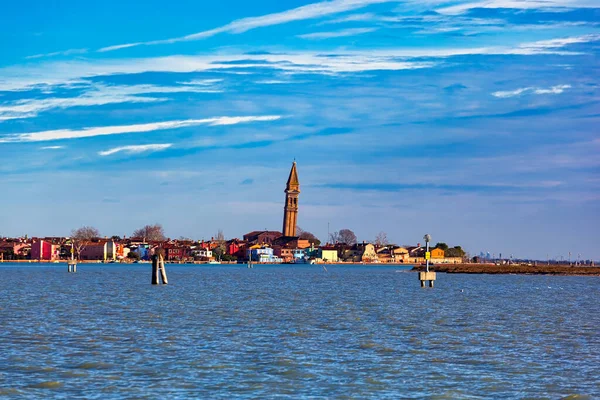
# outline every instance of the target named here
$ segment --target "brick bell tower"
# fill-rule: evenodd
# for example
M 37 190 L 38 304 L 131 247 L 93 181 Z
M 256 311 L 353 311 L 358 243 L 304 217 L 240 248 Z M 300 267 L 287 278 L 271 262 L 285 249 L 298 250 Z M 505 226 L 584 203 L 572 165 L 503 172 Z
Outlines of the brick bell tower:
M 284 208 L 283 230 L 282 232 L 284 237 L 295 237 L 296 235 L 297 218 L 298 210 L 298 199 L 300 191 L 299 188 L 299 182 L 297 172 L 296 161 L 294 161 L 290 173 L 285 190 L 286 196 L 286 202 Z

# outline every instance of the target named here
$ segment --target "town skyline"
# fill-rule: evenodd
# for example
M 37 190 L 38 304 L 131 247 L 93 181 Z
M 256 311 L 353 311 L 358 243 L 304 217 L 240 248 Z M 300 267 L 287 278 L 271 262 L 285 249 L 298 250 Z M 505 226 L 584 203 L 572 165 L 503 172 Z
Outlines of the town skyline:
M 111 259 L 117 261 L 117 242 L 121 249 L 120 259 L 126 259 L 121 242 L 139 240 L 143 243 L 152 242 L 175 247 L 167 250 L 167 258 L 177 255 L 177 260 L 181 260 L 184 252 L 188 258 L 195 251 L 194 246 L 178 247 L 178 243 L 197 243 L 201 249 L 207 244 L 202 257 L 206 260 L 214 260 L 210 253 L 212 243 L 222 246 L 234 243 L 235 252 L 230 254 L 228 250 L 223 249 L 224 254 L 238 257 L 245 253 L 246 243 L 264 246 L 271 251 L 267 262 L 293 259 L 292 253 L 297 251 L 300 258 L 308 257 L 307 248 L 330 248 L 327 246 L 357 246 L 362 249 L 359 255 L 356 250 L 350 252 L 356 260 L 378 260 L 379 250 L 396 249 L 388 252 L 388 257 L 403 257 L 415 263 L 425 255 L 419 251 L 424 251 L 431 239 L 429 234 L 415 245 L 395 242 L 387 237 L 387 232 L 380 231 L 374 239 L 359 239 L 353 230 L 345 228 L 330 233 L 329 223 L 327 237 L 323 240 L 298 226 L 300 184 L 296 160 L 294 159 L 286 184 L 285 197 L 283 204 L 283 223 L 281 232 L 267 229 L 251 231 L 243 235 L 242 246 L 238 246 L 241 236 L 226 237 L 221 228 L 208 240 L 181 236 L 172 238 L 166 235 L 161 223 L 148 224 L 141 228 L 134 230 L 131 235 L 102 235 L 98 229 L 92 226 L 83 226 L 72 230 L 70 235 L 46 236 L 34 236 L 30 238 L 28 234 L 13 238 L 5 238 L 0 234 L 2 248 L 0 252 L 5 253 L 10 247 L 13 255 L 16 250 L 23 257 L 27 248 L 21 246 L 28 243 L 31 259 L 42 259 L 42 254 L 58 256 L 60 247 L 65 251 L 66 243 L 75 240 L 80 243 L 99 241 L 90 253 L 104 261 Z M 534 260 L 534 258 L 505 253 L 485 251 L 471 253 L 458 244 L 450 251 L 458 249 L 459 258 L 454 254 L 448 258 L 443 251 L 454 246 L 443 241 L 431 244 L 432 249 L 445 248 L 437 256 L 438 260 L 455 263 L 459 260 L 469 260 L 475 257 L 479 260 Z M 587 262 L 595 261 L 591 258 L 581 258 L 581 253 L 573 254 L 569 250 L 567 258 L 561 254 L 551 257 L 548 252 L 544 261 L 566 261 L 580 263 L 583 259 Z M 259 260 L 260 248 L 255 255 Z M 364 250 L 367 245 L 374 248 Z M 107 258 L 108 253 L 112 254 L 112 258 Z M 249 236 L 255 239 L 248 241 Z M 36 243 L 39 249 L 35 251 Z M 82 253 L 78 248 L 77 253 Z
M 138 2 L 107 0 L 101 4 L 64 0 L 50 8 L 41 1 L 6 3 L 0 18 L 0 52 L 0 236 L 67 236 L 73 229 L 87 225 L 121 236 L 149 223 L 162 223 L 168 236 L 209 238 L 221 228 L 230 237 L 257 229 L 280 230 L 284 186 L 292 159 L 297 159 L 302 181 L 301 210 L 296 224 L 323 240 L 331 230 L 352 229 L 361 240 L 370 241 L 382 230 L 394 244 L 417 244 L 426 232 L 436 241 L 460 244 L 472 253 L 489 252 L 539 259 L 570 253 L 600 260 L 595 238 L 600 234 L 599 125 L 598 100 L 600 89 L 597 67 L 600 54 L 600 7 L 586 0 L 502 1 L 291 0 L 283 3 L 274 0 L 166 3 L 151 0 L 141 7 Z

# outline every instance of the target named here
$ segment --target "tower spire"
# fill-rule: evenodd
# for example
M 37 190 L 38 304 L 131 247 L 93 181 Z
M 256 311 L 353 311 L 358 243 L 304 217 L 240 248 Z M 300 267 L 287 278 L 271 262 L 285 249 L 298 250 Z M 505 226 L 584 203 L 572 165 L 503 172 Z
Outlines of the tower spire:
M 289 176 L 286 187 L 286 192 L 289 190 L 294 190 L 299 192 L 299 181 L 297 172 L 296 161 L 294 161 Z
M 294 160 L 286 186 L 285 192 L 286 194 L 286 202 L 284 208 L 283 231 L 283 236 L 290 237 L 296 236 L 296 232 L 298 208 L 298 198 L 300 191 L 300 186 L 298 177 L 296 160 Z

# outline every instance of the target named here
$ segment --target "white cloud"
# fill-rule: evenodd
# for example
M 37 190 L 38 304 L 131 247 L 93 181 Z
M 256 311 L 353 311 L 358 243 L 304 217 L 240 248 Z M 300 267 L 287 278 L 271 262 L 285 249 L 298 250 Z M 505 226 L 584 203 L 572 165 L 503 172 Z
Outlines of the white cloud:
M 566 51 L 563 47 L 573 44 L 600 40 L 600 35 L 586 35 L 533 42 L 508 46 L 473 47 L 469 48 L 403 48 L 374 50 L 338 51 L 332 55 L 308 51 L 302 52 L 255 54 L 226 54 L 125 59 L 63 62 L 49 62 L 37 65 L 16 66 L 0 68 L 0 91 L 26 90 L 36 87 L 49 87 L 80 82 L 81 79 L 119 74 L 138 74 L 148 72 L 188 73 L 206 71 L 214 71 L 250 74 L 248 68 L 270 68 L 288 73 L 307 73 L 327 75 L 378 70 L 394 70 L 430 68 L 440 63 L 436 61 L 414 61 L 410 58 L 440 58 L 469 55 L 495 55 L 580 54 Z
M 564 47 L 568 45 L 575 44 L 591 42 L 600 40 L 600 35 L 596 34 L 588 34 L 590 35 L 585 35 L 573 37 L 560 38 L 547 40 L 542 40 L 530 43 L 525 43 L 520 46 L 521 48 L 538 49 L 552 49 Z
M 523 93 L 532 90 L 532 88 L 528 87 L 524 88 L 520 88 L 515 90 L 509 91 L 499 91 L 492 93 L 493 96 L 501 98 L 507 98 L 521 95 Z
M 380 20 L 381 16 L 373 13 L 361 13 L 357 14 L 352 14 L 330 20 L 324 21 L 317 25 L 333 24 L 351 22 L 358 22 L 371 21 Z
M 465 13 L 472 9 L 479 8 L 488 8 L 495 9 L 500 8 L 523 9 L 552 9 L 559 12 L 561 9 L 582 8 L 599 8 L 597 0 L 489 0 L 487 1 L 481 1 L 462 4 L 457 4 L 437 9 L 436 11 L 442 14 L 446 14 L 453 15 Z M 439 4 L 449 3 L 449 1 L 432 1 Z
M 152 152 L 164 150 L 169 148 L 174 144 L 170 143 L 165 144 L 157 144 L 139 145 L 135 145 L 119 147 L 114 148 L 104 151 L 97 152 L 101 156 L 108 156 L 116 153 L 123 152 L 130 154 L 136 154 L 144 152 Z
M 50 53 L 38 54 L 25 57 L 27 59 L 35 59 L 45 57 L 50 57 L 63 55 L 64 56 L 79 54 L 84 54 L 88 52 L 88 49 L 83 48 L 85 49 L 71 49 L 64 51 L 52 52 Z
M 220 55 L 174 56 L 150 58 L 102 60 L 93 61 L 51 62 L 41 64 L 0 68 L 0 91 L 10 91 L 25 90 L 41 86 L 50 87 L 71 82 L 78 82 L 82 79 L 119 74 L 137 74 L 147 72 L 159 72 L 186 73 L 206 71 L 229 71 L 239 73 L 236 69 L 258 68 L 271 68 L 277 70 L 329 74 L 343 72 L 354 72 L 362 70 L 385 69 L 395 70 L 431 67 L 434 63 L 413 62 L 393 59 L 396 55 L 393 49 L 374 57 L 372 51 L 342 52 L 338 55 L 332 56 L 311 52 L 302 52 L 270 54 L 240 54 Z M 398 51 L 398 57 L 403 57 L 403 51 Z M 194 84 L 193 80 L 187 84 Z M 247 70 L 242 72 L 250 74 Z
M 98 51 L 104 52 L 142 45 L 168 44 L 185 41 L 204 39 L 222 33 L 226 33 L 239 34 L 257 28 L 282 24 L 295 21 L 319 18 L 328 15 L 336 14 L 362 8 L 372 4 L 396 2 L 400 0 L 331 0 L 310 4 L 285 11 L 256 17 L 243 18 L 217 28 L 180 37 L 162 40 L 132 43 L 105 47 Z
M 536 94 L 560 94 L 564 92 L 564 90 L 571 88 L 571 86 L 569 85 L 561 85 L 557 86 L 554 86 L 548 89 L 537 89 L 533 92 Z
M 282 116 L 272 115 L 265 116 L 220 117 L 194 120 L 178 120 L 162 122 L 131 125 L 119 126 L 111 126 L 87 128 L 76 130 L 66 129 L 7 135 L 0 138 L 0 143 L 29 142 L 37 142 L 57 140 L 74 139 L 110 135 L 133 133 L 140 133 L 202 125 L 212 126 L 229 125 L 233 125 L 242 123 L 261 122 L 266 122 L 278 120 Z
M 107 52 L 121 49 L 133 47 L 145 44 L 146 43 L 140 42 L 135 42 L 137 43 L 133 43 L 118 45 L 104 47 L 98 50 L 98 52 Z
M 46 147 L 41 147 L 42 150 L 50 150 L 61 149 L 65 147 L 63 146 L 44 146 Z
M 510 91 L 499 91 L 492 93 L 493 96 L 501 98 L 508 98 L 518 96 L 525 93 L 544 94 L 559 94 L 565 92 L 563 91 L 572 87 L 569 85 L 558 85 L 546 89 L 542 88 L 527 87 L 514 90 Z
M 178 82 L 176 83 L 184 85 L 203 86 L 211 86 L 217 83 L 219 83 L 223 81 L 223 79 L 196 79 L 198 80 L 194 80 L 183 82 Z
M 306 81 L 294 80 L 284 80 L 270 79 L 272 80 L 266 79 L 268 80 L 262 80 L 256 81 L 253 83 L 260 84 L 272 85 L 287 84 L 299 84 L 306 83 Z
M 215 93 L 223 91 L 215 86 L 211 86 L 210 82 L 200 85 L 191 84 L 187 83 L 183 86 L 129 85 L 131 86 L 94 84 L 87 82 L 87 90 L 79 96 L 58 98 L 32 99 L 21 100 L 0 104 L 0 121 L 12 119 L 29 118 L 37 116 L 41 112 L 56 109 L 61 109 L 84 106 L 98 106 L 110 104 L 129 103 L 145 103 L 165 101 L 169 98 L 142 96 L 146 94 L 159 94 L 185 92 L 208 93 Z
M 297 37 L 305 39 L 322 39 L 352 36 L 358 35 L 375 31 L 378 28 L 350 28 L 345 30 L 326 32 L 318 32 L 307 34 L 298 35 Z

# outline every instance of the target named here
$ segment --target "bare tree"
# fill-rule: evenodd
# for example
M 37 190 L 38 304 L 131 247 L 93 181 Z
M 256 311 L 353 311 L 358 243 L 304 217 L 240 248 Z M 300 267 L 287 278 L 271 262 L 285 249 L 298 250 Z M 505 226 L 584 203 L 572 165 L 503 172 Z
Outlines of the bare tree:
M 311 244 L 315 246 L 319 246 L 322 242 L 312 233 L 304 230 L 300 227 L 297 227 L 297 231 L 296 233 L 300 240 L 301 239 L 308 240 Z
M 218 246 L 213 249 L 213 254 L 216 259 L 220 261 L 222 258 L 227 252 L 227 250 L 225 236 L 222 229 L 219 229 L 216 235 L 214 236 L 213 241 L 219 244 L 218 245 Z
M 80 259 L 81 253 L 86 247 L 89 242 L 94 239 L 100 237 L 100 233 L 98 229 L 90 226 L 83 226 L 83 227 L 73 230 L 71 234 L 71 242 L 73 246 L 72 248 L 76 253 L 77 259 Z
M 161 224 L 157 223 L 153 225 L 147 225 L 142 228 L 135 230 L 132 235 L 134 237 L 139 237 L 144 238 L 151 241 L 164 241 L 166 238 L 164 234 L 164 230 Z
M 378 233 L 375 239 L 375 244 L 380 247 L 385 246 L 388 244 L 389 244 L 388 241 L 387 234 L 383 231 Z
M 349 245 L 353 245 L 357 243 L 357 238 L 355 234 L 352 230 L 348 229 L 343 229 L 339 231 L 339 242 L 342 243 Z
M 329 242 L 333 244 L 339 243 L 341 241 L 340 238 L 339 232 L 336 231 L 329 234 Z

